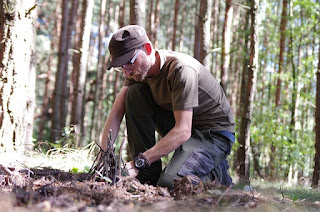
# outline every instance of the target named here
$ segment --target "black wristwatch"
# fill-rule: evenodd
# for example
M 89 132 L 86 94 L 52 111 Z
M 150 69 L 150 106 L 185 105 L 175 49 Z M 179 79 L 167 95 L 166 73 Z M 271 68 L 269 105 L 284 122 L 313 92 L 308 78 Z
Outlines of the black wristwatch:
M 145 169 L 149 168 L 150 164 L 150 163 L 145 156 L 141 153 L 140 152 L 138 156 L 134 158 L 134 166 L 141 171 L 141 170 L 145 170 Z

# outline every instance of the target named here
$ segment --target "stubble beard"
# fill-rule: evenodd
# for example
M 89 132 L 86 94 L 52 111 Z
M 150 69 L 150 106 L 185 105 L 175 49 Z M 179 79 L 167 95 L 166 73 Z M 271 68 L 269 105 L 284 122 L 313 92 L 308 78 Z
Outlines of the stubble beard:
M 139 81 L 140 82 L 144 80 L 147 76 L 148 72 L 151 67 L 152 66 L 148 63 L 143 63 L 142 65 L 141 63 L 141 68 L 139 70 L 138 74 L 133 77 L 135 81 Z

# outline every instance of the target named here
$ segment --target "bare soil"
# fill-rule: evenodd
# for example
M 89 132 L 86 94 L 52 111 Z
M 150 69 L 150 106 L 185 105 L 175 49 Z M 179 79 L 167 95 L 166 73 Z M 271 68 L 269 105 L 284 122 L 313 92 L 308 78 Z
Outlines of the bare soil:
M 251 209 L 253 211 L 280 211 L 284 210 L 293 211 L 298 211 L 302 210 L 315 211 L 320 210 L 315 205 L 305 204 L 294 204 L 288 199 L 279 199 L 262 195 L 255 191 L 246 192 L 242 189 L 232 188 L 226 188 L 213 183 L 195 186 L 183 181 L 177 183 L 175 191 L 169 191 L 165 188 L 139 184 L 137 180 L 130 178 L 122 178 L 114 186 L 106 182 L 99 182 L 91 180 L 87 180 L 87 174 L 78 174 L 52 169 L 15 170 L 14 168 L 9 168 L 10 172 L 0 171 L 0 211 L 122 211 L 176 211 L 180 210 L 189 211 L 239 211 Z

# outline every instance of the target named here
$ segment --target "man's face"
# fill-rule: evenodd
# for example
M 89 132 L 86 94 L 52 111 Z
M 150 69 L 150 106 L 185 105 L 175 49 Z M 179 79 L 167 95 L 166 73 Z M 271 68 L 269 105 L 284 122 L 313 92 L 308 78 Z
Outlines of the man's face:
M 132 57 L 128 63 L 134 58 L 135 59 L 132 63 L 132 65 L 131 67 L 126 65 L 126 64 L 122 66 L 122 69 L 125 76 L 139 82 L 143 81 L 147 76 L 149 70 L 151 66 L 150 62 L 148 59 L 148 57 L 143 50 L 144 49 L 138 49 Z M 128 67 L 131 68 L 133 69 L 128 69 Z

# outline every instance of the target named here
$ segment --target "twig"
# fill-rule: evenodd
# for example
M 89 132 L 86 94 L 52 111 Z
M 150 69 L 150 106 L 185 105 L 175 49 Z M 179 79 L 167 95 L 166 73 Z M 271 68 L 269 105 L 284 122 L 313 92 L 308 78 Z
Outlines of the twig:
M 225 195 L 232 187 L 234 185 L 231 184 L 221 195 L 217 201 L 217 203 L 218 205 L 221 200 Z
M 4 165 L 0 164 L 0 169 L 4 172 L 5 172 L 6 175 L 11 176 L 13 175 L 12 171 L 6 167 Z
M 35 9 L 37 6 L 37 4 L 35 4 L 35 5 L 26 11 L 25 16 L 26 18 L 29 14 L 30 16 L 31 11 Z
M 119 178 L 117 177 L 122 174 L 121 173 L 121 157 L 119 156 L 120 160 L 118 162 L 117 158 L 118 158 L 116 154 L 115 153 L 115 148 L 113 147 L 114 141 L 113 143 L 112 132 L 110 129 L 108 136 L 107 137 L 107 148 L 104 150 L 101 146 L 97 145 L 100 149 L 100 150 L 89 172 L 90 174 L 87 179 L 93 179 L 96 173 L 97 174 L 103 179 L 110 179 L 111 183 L 111 184 L 115 185 L 115 184 Z M 122 142 L 121 147 L 123 144 Z
M 122 153 L 121 155 L 122 151 L 122 150 L 125 140 L 126 142 L 126 137 L 124 137 L 122 141 L 118 152 L 119 158 L 118 172 L 121 176 L 121 163 L 122 161 L 125 169 L 126 169 L 125 163 L 124 163 L 122 159 Z

